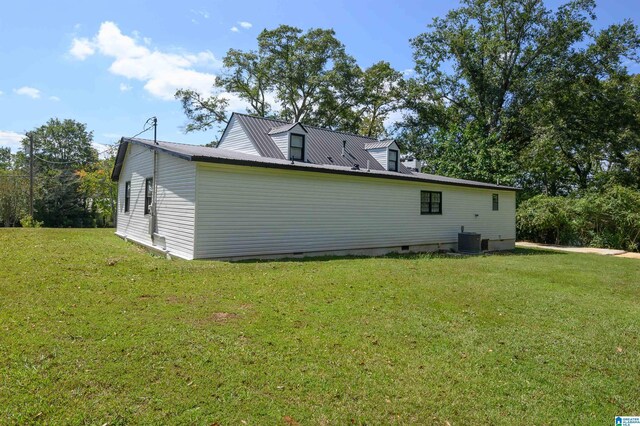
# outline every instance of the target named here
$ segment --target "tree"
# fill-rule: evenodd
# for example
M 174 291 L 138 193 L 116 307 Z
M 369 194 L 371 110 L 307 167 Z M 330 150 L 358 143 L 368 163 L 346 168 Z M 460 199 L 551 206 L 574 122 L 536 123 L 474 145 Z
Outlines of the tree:
M 93 137 L 93 131 L 87 131 L 86 125 L 71 119 L 60 120 L 56 118 L 52 118 L 45 124 L 27 133 L 34 139 L 34 157 L 40 170 L 75 170 L 89 166 L 98 160 L 98 152 L 92 147 Z M 29 152 L 29 137 L 22 140 L 23 152 Z
M 626 57 L 633 57 L 640 44 L 640 38 L 634 25 L 628 22 L 619 25 L 614 25 L 597 34 L 593 43 L 585 49 L 570 52 L 558 61 L 561 65 L 556 72 L 550 74 L 542 85 L 543 96 L 533 105 L 537 115 L 534 125 L 533 145 L 538 145 L 542 141 L 552 145 L 556 153 L 572 172 L 574 186 L 584 191 L 599 175 L 624 173 L 628 165 L 627 157 L 640 149 L 640 86 L 637 78 L 629 77 L 623 63 Z
M 417 152 L 425 151 L 425 147 L 415 146 L 415 142 L 437 145 L 454 138 L 469 151 L 473 150 L 473 141 L 483 140 L 489 144 L 489 151 L 496 150 L 514 158 L 530 139 L 529 123 L 521 120 L 524 111 L 538 96 L 537 83 L 545 79 L 556 58 L 584 38 L 590 27 L 588 18 L 593 18 L 593 0 L 575 0 L 562 6 L 554 13 L 546 9 L 541 0 L 464 0 L 461 7 L 451 11 L 443 18 L 436 18 L 429 27 L 430 31 L 413 38 L 416 77 L 407 84 L 406 107 L 412 112 L 406 116 L 401 134 L 411 149 Z M 497 164 L 498 168 L 478 170 L 478 177 L 484 174 L 492 180 L 513 181 L 516 165 L 492 162 L 485 159 L 480 163 Z M 425 138 L 417 135 L 430 135 Z
M 24 215 L 28 213 L 28 204 L 27 206 L 29 188 L 28 177 L 23 174 L 19 171 L 11 170 L 0 170 L 0 226 L 11 227 L 17 226 Z
M 264 56 L 264 52 L 243 52 L 239 50 L 230 49 L 222 60 L 227 74 L 221 78 L 221 84 L 228 92 L 236 94 L 242 99 L 249 103 L 248 112 L 261 117 L 266 117 L 270 112 L 272 107 L 267 100 L 267 94 L 273 89 L 272 80 L 273 76 L 268 67 L 268 64 Z
M 80 176 L 67 168 L 62 170 L 50 170 L 40 175 L 39 178 L 43 189 L 41 195 L 34 202 L 34 219 L 41 221 L 48 227 L 92 227 L 96 225 L 95 220 L 85 198 L 80 190 Z
M 207 130 L 218 124 L 225 123 L 228 117 L 229 96 L 236 96 L 247 103 L 247 113 L 263 117 L 277 117 L 291 122 L 300 121 L 313 125 L 373 136 L 382 134 L 384 129 L 382 124 L 397 102 L 396 87 L 401 76 L 385 62 L 378 63 L 363 72 L 353 57 L 346 53 L 344 45 L 336 38 L 333 30 L 311 29 L 306 32 L 296 27 L 282 25 L 274 29 L 262 31 L 258 37 L 258 49 L 253 51 L 229 50 L 223 60 L 224 69 L 209 97 L 191 90 L 183 89 L 176 91 L 176 98 L 180 100 L 189 121 L 184 131 Z
M 196 91 L 189 89 L 178 89 L 175 94 L 175 98 L 181 101 L 183 110 L 189 121 L 184 127 L 184 131 L 187 133 L 194 131 L 206 131 L 221 123 L 225 123 L 228 121 L 226 109 L 229 103 L 228 99 L 218 96 L 205 97 Z
M 78 192 L 85 201 L 86 207 L 96 219 L 97 226 L 112 226 L 116 213 L 116 207 L 115 203 L 117 190 L 117 183 L 111 180 L 111 173 L 113 169 L 115 161 L 115 150 L 112 150 L 108 158 L 101 160 L 94 165 L 91 170 L 80 170 L 75 173 L 79 179 L 79 183 Z
M 95 226 L 95 221 L 89 197 L 80 190 L 80 178 L 78 170 L 93 172 L 98 161 L 98 152 L 92 147 L 93 133 L 87 130 L 86 125 L 71 119 L 60 120 L 53 117 L 45 124 L 27 133 L 33 138 L 36 191 L 34 199 L 34 219 L 44 222 L 44 226 Z M 17 153 L 14 160 L 15 166 L 24 175 L 28 174 L 28 162 L 29 138 L 25 138 L 22 143 L 22 152 Z
M 389 63 L 385 61 L 380 61 L 365 70 L 362 79 L 362 84 L 361 113 L 363 120 L 359 133 L 365 136 L 372 137 L 380 137 L 385 133 L 384 122 L 388 118 L 389 114 L 399 108 L 399 102 L 402 96 L 400 85 L 402 81 L 402 74 L 391 67 Z
M 0 170 L 8 170 L 11 168 L 12 164 L 12 157 L 10 148 L 6 147 L 0 147 Z

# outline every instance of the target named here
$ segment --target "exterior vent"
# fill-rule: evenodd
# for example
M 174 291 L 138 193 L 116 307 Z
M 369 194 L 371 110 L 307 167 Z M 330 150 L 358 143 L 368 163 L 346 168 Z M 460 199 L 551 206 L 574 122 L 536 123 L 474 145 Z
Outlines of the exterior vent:
M 477 254 L 481 252 L 481 234 L 470 232 L 459 232 L 458 235 L 458 251 L 462 253 Z

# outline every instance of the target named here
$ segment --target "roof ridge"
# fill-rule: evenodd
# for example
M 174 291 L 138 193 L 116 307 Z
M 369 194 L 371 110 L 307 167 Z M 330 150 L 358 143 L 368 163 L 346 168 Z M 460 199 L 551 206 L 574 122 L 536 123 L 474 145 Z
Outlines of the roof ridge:
M 308 127 L 326 131 L 336 133 L 368 139 L 379 142 L 382 142 L 383 140 L 367 136 L 359 135 L 354 133 L 337 130 L 334 130 L 318 126 L 305 123 L 301 121 L 290 123 L 289 121 L 267 117 L 260 117 L 260 116 L 243 113 L 233 112 L 235 114 L 251 118 L 273 121 L 277 121 L 286 124 L 293 124 L 298 123 L 306 127 Z
M 160 140 L 157 140 L 158 143 L 177 145 L 197 146 L 198 147 L 212 148 L 213 147 L 209 147 L 204 144 L 200 145 L 181 142 L 176 142 Z M 132 138 L 127 137 L 123 139 L 133 140 L 137 140 L 146 141 L 153 144 L 155 140 L 144 138 L 140 138 L 138 137 Z

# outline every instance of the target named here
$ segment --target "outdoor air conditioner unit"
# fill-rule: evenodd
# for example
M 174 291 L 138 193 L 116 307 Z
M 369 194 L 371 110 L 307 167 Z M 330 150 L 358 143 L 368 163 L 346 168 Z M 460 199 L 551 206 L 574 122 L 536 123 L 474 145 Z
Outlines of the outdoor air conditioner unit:
M 481 234 L 477 233 L 469 232 L 459 232 L 458 235 L 458 251 L 462 253 L 475 254 L 481 253 Z

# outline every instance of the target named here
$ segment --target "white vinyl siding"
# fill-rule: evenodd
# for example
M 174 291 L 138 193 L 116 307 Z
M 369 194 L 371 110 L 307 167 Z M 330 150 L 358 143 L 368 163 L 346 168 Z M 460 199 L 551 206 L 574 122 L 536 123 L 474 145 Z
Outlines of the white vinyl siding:
M 465 226 L 465 231 L 482 233 L 482 237 L 494 240 L 515 239 L 515 193 L 511 191 L 500 191 L 365 177 L 217 164 L 198 163 L 195 258 L 210 258 L 356 249 L 444 243 L 455 243 L 461 226 Z M 442 192 L 442 215 L 420 215 L 421 190 Z M 500 193 L 500 212 L 491 211 L 491 193 Z
M 387 168 L 387 148 L 376 148 L 374 149 L 369 149 L 368 151 L 377 162 L 386 170 Z
M 149 232 L 149 225 L 150 215 L 144 215 L 145 193 L 145 180 L 153 176 L 153 154 L 150 149 L 134 144 L 128 144 L 127 151 L 121 170 L 118 183 L 118 209 L 116 229 L 117 234 L 137 241 L 143 244 L 151 245 L 152 243 Z M 127 181 L 131 181 L 130 188 L 130 207 L 128 212 L 124 212 L 125 184 Z
M 289 144 L 289 133 L 281 133 L 276 135 L 272 135 L 271 137 L 276 145 L 280 150 L 285 158 L 285 159 L 289 160 L 289 150 L 288 152 Z
M 259 155 L 259 152 L 258 152 L 239 122 L 235 116 L 234 116 L 222 137 L 218 145 L 218 148 L 231 150 L 254 155 Z
M 166 248 L 170 254 L 183 258 L 192 259 L 194 247 L 196 167 L 195 163 L 165 154 L 159 154 L 158 161 L 157 213 L 158 217 L 157 224 L 157 233 L 165 238 Z
M 158 156 L 157 193 L 157 234 L 165 237 L 166 248 L 171 254 L 188 259 L 193 258 L 195 215 L 195 164 L 161 152 Z M 120 173 L 118 187 L 118 212 L 116 234 L 149 246 L 153 245 L 149 230 L 150 215 L 144 215 L 145 179 L 153 177 L 153 153 L 150 149 L 134 144 L 130 144 Z M 130 212 L 124 212 L 125 182 L 131 181 Z

